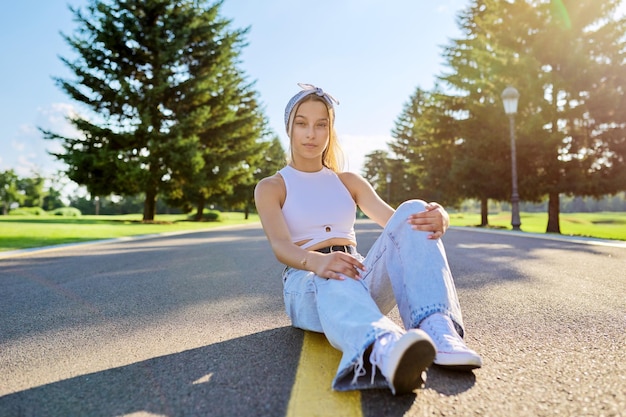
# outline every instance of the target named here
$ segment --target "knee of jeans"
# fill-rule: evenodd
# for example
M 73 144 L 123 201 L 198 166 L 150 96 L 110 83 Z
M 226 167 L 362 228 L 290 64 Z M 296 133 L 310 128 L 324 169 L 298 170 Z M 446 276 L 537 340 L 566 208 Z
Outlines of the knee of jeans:
M 407 217 L 412 214 L 420 212 L 425 211 L 427 203 L 425 201 L 417 199 L 409 200 L 404 202 L 396 209 L 396 213 Z

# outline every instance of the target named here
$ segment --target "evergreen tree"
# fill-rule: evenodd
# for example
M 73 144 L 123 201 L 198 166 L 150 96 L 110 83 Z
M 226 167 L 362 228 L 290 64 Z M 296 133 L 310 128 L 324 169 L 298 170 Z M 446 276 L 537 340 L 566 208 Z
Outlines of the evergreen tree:
M 519 52 L 532 54 L 536 61 L 536 73 L 543 82 L 539 86 L 545 98 L 541 108 L 547 148 L 542 154 L 544 158 L 540 173 L 543 177 L 549 199 L 547 232 L 560 233 L 559 212 L 561 193 L 594 196 L 617 192 L 626 189 L 626 91 L 623 87 L 626 76 L 626 19 L 616 20 L 611 17 L 619 4 L 620 0 L 604 0 L 600 1 L 555 1 L 548 5 L 539 3 L 535 7 L 543 28 L 525 45 L 518 45 Z
M 91 0 L 85 11 L 71 8 L 80 27 L 73 36 L 63 36 L 79 57 L 75 60 L 61 59 L 75 76 L 75 80 L 56 79 L 62 90 L 90 111 L 90 117 L 77 115 L 69 119 L 82 135 L 78 138 L 63 137 L 53 132 L 43 132 L 48 139 L 62 139 L 65 152 L 55 156 L 67 164 L 69 179 L 86 186 L 91 195 L 102 196 L 113 193 L 128 196 L 143 193 L 145 197 L 143 218 L 146 222 L 154 219 L 157 195 L 164 194 L 182 199 L 184 185 L 194 182 L 201 170 L 214 170 L 216 165 L 207 165 L 207 154 L 220 155 L 221 150 L 237 146 L 225 135 L 206 139 L 207 125 L 218 126 L 228 124 L 234 113 L 233 108 L 241 108 L 241 97 L 232 93 L 235 68 L 246 30 L 229 30 L 230 21 L 219 17 L 220 2 L 211 5 L 205 0 Z
M 214 203 L 223 202 L 232 207 L 245 205 L 248 199 L 236 191 L 238 187 L 249 188 L 254 184 L 254 173 L 260 163 L 265 145 L 260 141 L 266 134 L 267 122 L 263 114 L 255 93 L 249 85 L 244 84 L 243 79 L 237 71 L 227 74 L 222 74 L 220 100 L 215 100 L 213 93 L 206 96 L 206 104 L 198 108 L 203 109 L 210 107 L 221 117 L 208 119 L 198 129 L 200 150 L 203 160 L 204 168 L 191 178 L 185 178 L 185 183 L 181 184 L 173 183 L 180 194 L 172 193 L 168 201 L 177 206 L 196 209 L 196 220 L 202 220 L 203 211 L 209 201 Z M 228 101 L 222 98 L 229 97 Z
M 438 91 L 430 92 L 417 88 L 398 118 L 392 131 L 393 141 L 388 144 L 401 165 L 401 173 L 392 175 L 396 183 L 400 182 L 399 196 L 403 199 L 420 198 L 454 206 L 460 204 L 459 193 L 461 184 L 454 182 L 451 176 L 454 157 L 454 148 L 459 134 L 454 112 L 449 106 L 447 98 Z M 398 190 L 398 184 L 392 190 Z
M 382 197 L 387 187 L 386 182 L 387 175 L 391 175 L 391 160 L 387 152 L 382 150 L 375 150 L 365 156 L 365 160 L 363 168 L 363 176 L 372 186 L 377 193 Z
M 479 190 L 487 178 L 503 178 L 506 156 L 498 137 L 508 137 L 502 128 L 507 126 L 498 94 L 510 83 L 521 92 L 520 104 L 517 120 L 520 193 L 524 200 L 537 200 L 543 195 L 549 195 L 548 232 L 559 232 L 559 194 L 598 195 L 623 191 L 626 183 L 624 160 L 626 156 L 626 98 L 622 80 L 626 79 L 625 41 L 626 19 L 617 20 L 611 17 L 620 0 L 584 1 L 526 1 L 500 2 L 493 0 L 474 0 L 460 20 L 466 38 L 454 42 L 445 53 L 453 73 L 442 77 L 457 94 L 467 115 L 462 132 L 464 151 L 458 154 L 457 170 Z M 502 197 L 502 188 L 488 185 L 498 197 Z M 481 162 L 484 166 L 482 177 L 467 174 L 480 171 Z M 489 157 L 489 164 L 484 164 L 485 157 Z
M 392 152 L 400 163 L 403 172 L 401 176 L 391 174 L 395 184 L 402 178 L 402 196 L 407 199 L 417 197 L 425 182 L 426 168 L 424 149 L 428 146 L 429 138 L 425 136 L 423 125 L 428 122 L 423 118 L 429 97 L 429 93 L 417 88 L 415 92 L 404 105 L 402 112 L 398 117 L 391 132 L 393 139 L 388 145 Z M 386 173 L 390 173 L 391 169 L 389 160 Z M 384 175 L 380 180 L 385 181 Z
M 284 166 L 286 162 L 286 155 L 278 136 L 275 135 L 269 140 L 258 142 L 258 151 L 251 156 L 250 163 L 246 163 L 246 174 L 252 173 L 252 176 L 246 175 L 246 181 L 239 181 L 231 193 L 224 195 L 224 203 L 229 207 L 236 209 L 243 209 L 247 220 L 251 210 L 254 206 L 254 189 L 259 180 L 274 174 Z
M 497 8 L 497 1 L 481 1 L 473 4 L 460 15 L 459 22 L 465 37 L 453 41 L 443 52 L 450 72 L 440 77 L 454 94 L 446 98 L 449 108 L 454 111 L 457 122 L 458 132 L 451 175 L 464 198 L 478 199 L 481 203 L 481 226 L 488 226 L 488 199 L 494 199 L 500 201 L 508 199 L 511 189 L 511 162 L 508 137 L 508 131 L 500 104 L 501 80 L 506 78 L 507 72 L 506 57 L 494 46 L 491 35 L 483 30 L 496 16 L 494 12 L 486 13 Z M 518 159 L 525 161 L 523 153 Z

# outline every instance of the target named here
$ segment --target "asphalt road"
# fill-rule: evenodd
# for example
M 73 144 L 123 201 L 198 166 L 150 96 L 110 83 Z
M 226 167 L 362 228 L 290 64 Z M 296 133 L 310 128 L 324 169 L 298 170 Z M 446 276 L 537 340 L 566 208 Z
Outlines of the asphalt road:
M 305 333 L 290 327 L 281 302 L 280 266 L 274 258 L 258 225 L 171 236 L 76 246 L 0 258 L 0 416 L 286 416 Z M 360 412 L 365 416 L 626 416 L 626 248 L 533 238 L 514 234 L 495 234 L 452 228 L 444 239 L 466 321 L 468 344 L 482 354 L 485 367 L 467 375 L 431 367 L 425 387 L 409 395 L 394 397 L 386 390 L 362 391 Z M 365 252 L 381 229 L 366 221 L 357 225 L 360 252 Z

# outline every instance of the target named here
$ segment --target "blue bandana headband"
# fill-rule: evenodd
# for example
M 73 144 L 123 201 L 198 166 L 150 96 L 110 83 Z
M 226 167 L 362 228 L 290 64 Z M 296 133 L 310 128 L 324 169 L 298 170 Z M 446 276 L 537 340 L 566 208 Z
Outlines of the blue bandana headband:
M 289 134 L 289 122 L 290 116 L 293 110 L 300 101 L 308 95 L 315 94 L 320 97 L 334 110 L 334 103 L 338 105 L 339 101 L 329 94 L 325 92 L 320 88 L 310 84 L 298 83 L 298 86 L 302 88 L 302 90 L 292 97 L 288 103 L 285 109 L 284 117 L 285 127 L 288 134 Z

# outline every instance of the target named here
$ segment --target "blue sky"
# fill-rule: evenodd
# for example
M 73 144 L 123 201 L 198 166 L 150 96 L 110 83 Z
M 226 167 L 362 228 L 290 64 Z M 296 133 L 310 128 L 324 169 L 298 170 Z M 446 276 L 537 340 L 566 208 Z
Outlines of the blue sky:
M 250 27 L 247 46 L 242 52 L 242 67 L 250 80 L 254 80 L 271 125 L 286 146 L 287 141 L 282 122 L 283 109 L 289 98 L 298 91 L 297 82 L 314 83 L 339 99 L 336 127 L 348 159 L 348 170 L 360 172 L 365 154 L 376 149 L 385 149 L 393 126 L 405 103 L 418 86 L 427 89 L 432 88 L 436 76 L 443 72 L 442 47 L 460 35 L 456 20 L 457 13 L 470 3 L 466 0 L 389 0 L 385 2 L 370 0 L 319 0 L 313 1 L 275 0 L 225 0 L 221 14 L 232 20 L 231 28 Z M 47 175 L 62 167 L 45 150 L 60 150 L 59 144 L 43 140 L 37 126 L 61 133 L 72 133 L 71 129 L 64 120 L 64 116 L 78 107 L 53 84 L 52 76 L 71 77 L 58 56 L 73 57 L 59 33 L 71 33 L 76 27 L 66 5 L 85 6 L 88 0 L 19 0 L 5 3 L 0 18 L 0 54 L 3 63 L 0 68 L 0 170 L 15 169 L 19 175 L 28 176 L 34 171 Z

